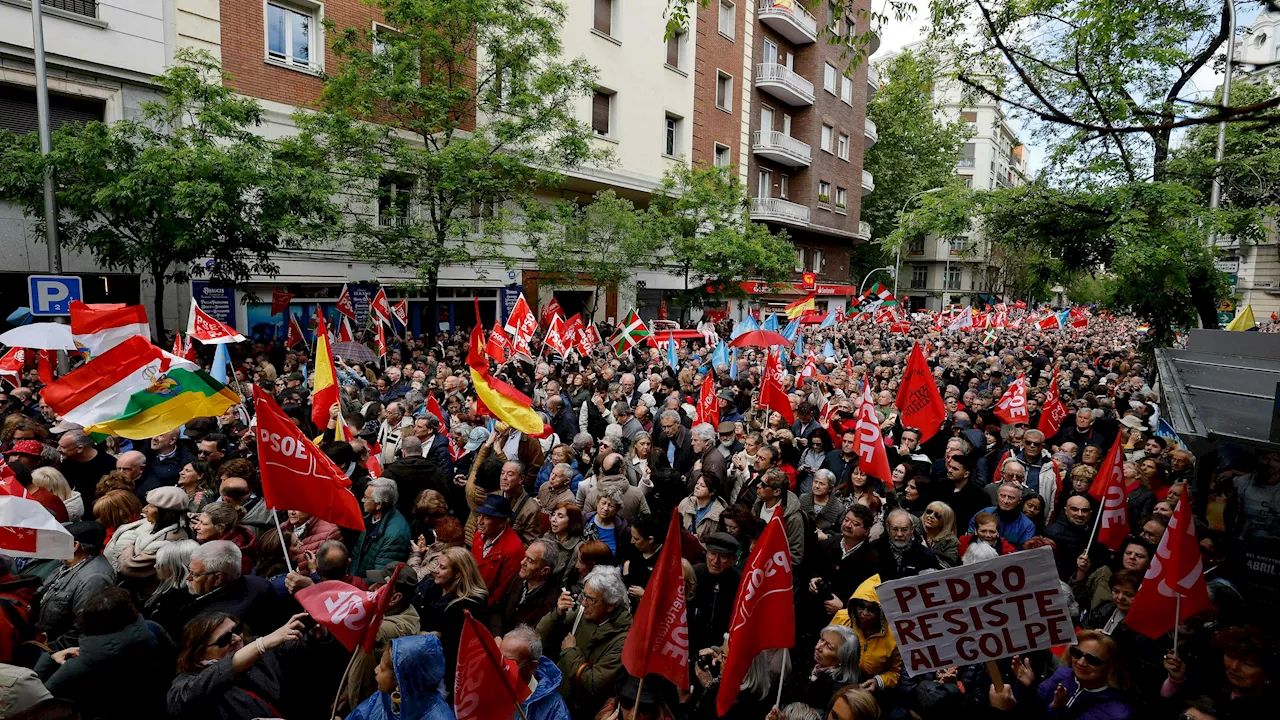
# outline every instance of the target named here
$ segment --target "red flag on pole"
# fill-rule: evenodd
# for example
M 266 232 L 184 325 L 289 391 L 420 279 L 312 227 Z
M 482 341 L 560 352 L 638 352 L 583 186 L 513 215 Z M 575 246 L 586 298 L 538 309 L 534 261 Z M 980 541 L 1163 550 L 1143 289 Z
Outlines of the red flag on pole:
M 859 459 L 859 469 L 868 475 L 887 483 L 892 483 L 892 472 L 889 465 L 883 438 L 880 427 L 880 421 L 875 409 L 875 401 L 871 391 L 870 383 L 864 381 L 862 396 L 857 413 L 856 430 L 857 441 L 855 452 Z
M 294 294 L 279 290 L 272 290 L 271 315 L 281 314 L 287 310 L 291 300 L 295 297 Z
M 774 648 L 791 648 L 795 643 L 795 604 L 793 596 L 791 558 L 781 514 L 775 513 L 753 548 L 744 568 L 729 626 L 729 653 L 725 661 L 716 703 L 718 715 L 724 716 L 740 693 L 740 685 L 755 657 L 763 650 Z
M 1127 490 L 1123 472 L 1124 456 L 1122 451 L 1123 441 L 1119 432 L 1116 439 L 1102 463 L 1088 493 L 1101 503 L 1097 525 L 1097 541 L 1114 551 L 1118 551 L 1128 536 L 1130 528 L 1130 520 L 1127 514 Z
M 1046 438 L 1051 438 L 1056 435 L 1060 427 L 1061 422 L 1071 414 L 1062 401 L 1058 385 L 1057 373 L 1055 371 L 1038 424 L 1037 429 L 1044 434 Z
M 366 653 L 372 653 L 373 646 L 391 596 L 395 592 L 394 585 L 403 565 L 398 565 L 389 581 L 374 591 L 362 591 L 349 584 L 339 581 L 327 581 L 299 590 L 294 596 L 304 610 L 318 623 L 324 627 L 350 651 L 361 645 Z
M 289 322 L 286 340 L 286 348 L 292 348 L 299 344 L 302 344 L 306 341 L 304 335 L 296 316 L 289 314 Z
M 553 296 L 549 303 L 543 308 L 540 319 L 543 326 L 547 326 L 551 324 L 552 320 L 557 317 L 563 317 L 563 311 L 557 299 Z
M 688 682 L 688 632 L 685 590 L 681 559 L 681 532 L 677 512 L 673 512 L 666 538 L 625 642 L 622 652 L 622 664 L 633 677 L 642 678 L 652 673 L 665 677 L 678 687 L 684 687 Z
M 369 310 L 371 315 L 381 324 L 391 325 L 391 311 L 388 299 L 384 288 L 380 287 L 370 303 Z
M 920 441 L 925 442 L 938 432 L 946 416 L 946 408 L 918 341 L 913 346 L 908 358 L 903 377 L 898 390 L 895 405 L 902 413 L 901 422 L 904 427 L 918 428 L 921 434 Z
M 57 351 L 45 350 L 39 350 L 38 355 L 38 375 L 41 382 L 47 385 L 52 384 L 55 380 L 54 368 L 56 364 Z
M 302 511 L 346 528 L 364 530 L 364 524 L 360 504 L 350 490 L 351 480 L 332 461 L 310 442 L 267 393 L 259 391 L 254 394 L 257 423 L 259 465 L 264 501 L 269 508 Z
M 402 326 L 407 327 L 409 316 L 409 311 L 407 299 L 402 299 L 391 307 L 392 315 L 399 321 Z
M 356 319 L 354 306 L 346 284 L 344 284 L 336 303 L 336 310 L 354 323 Z
M 1026 404 L 1026 383 L 1024 374 L 1019 374 L 1017 378 L 1004 393 L 993 410 L 993 414 L 1006 424 L 1028 423 L 1029 416 Z
M 354 337 L 349 320 L 344 317 L 339 319 L 337 342 L 354 342 Z
M 759 393 L 758 405 L 779 412 L 789 425 L 794 423 L 794 413 L 787 395 L 782 386 L 781 377 L 782 373 L 780 358 L 776 351 L 770 349 L 765 365 L 765 372 L 761 382 L 761 389 Z
M 376 334 L 377 348 L 379 357 L 385 357 L 388 351 L 385 333 L 385 325 L 379 321 L 376 326 Z
M 1132 629 L 1150 638 L 1158 638 L 1173 629 L 1176 624 L 1209 607 L 1209 598 L 1188 498 L 1185 494 L 1179 502 L 1125 620 Z
M 716 396 L 714 378 L 709 371 L 703 379 L 696 408 L 696 424 L 706 423 L 711 424 L 713 428 L 718 426 L 719 422 L 718 402 Z
M 518 707 L 531 693 L 527 684 L 520 681 L 517 667 L 513 663 L 502 658 L 493 636 L 486 626 L 464 610 L 464 622 L 459 643 L 455 679 L 455 712 L 457 720 L 510 720 L 515 714 L 513 705 Z M 504 692 L 494 692 L 500 686 Z
M 485 347 L 486 355 L 491 358 L 496 362 L 500 364 L 504 363 L 510 346 L 510 342 L 505 333 L 496 324 L 491 330 Z

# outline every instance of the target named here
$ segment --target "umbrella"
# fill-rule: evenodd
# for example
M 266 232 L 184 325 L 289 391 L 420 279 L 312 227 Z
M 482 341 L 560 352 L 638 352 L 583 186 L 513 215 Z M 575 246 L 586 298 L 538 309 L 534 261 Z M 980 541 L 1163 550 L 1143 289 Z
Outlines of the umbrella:
M 784 336 L 776 332 L 764 330 L 752 330 L 740 335 L 729 343 L 730 347 L 752 347 L 787 346 L 791 345 L 791 341 Z
M 355 342 L 339 342 L 332 345 L 332 355 L 335 357 L 340 357 L 347 361 L 366 362 L 376 362 L 378 357 L 374 351 L 364 344 Z
M 49 512 L 43 505 L 27 498 L 9 495 L 0 495 L 0 551 L 9 556 L 64 560 L 73 557 L 73 537 Z
M 810 314 L 800 317 L 800 324 L 804 325 L 819 324 L 825 321 L 827 317 L 827 314 Z
M 18 308 L 6 318 L 8 323 L 17 326 L 21 326 L 32 322 L 33 318 L 29 307 L 22 306 Z
M 0 334 L 0 343 L 13 347 L 19 347 L 49 350 L 77 350 L 72 334 L 70 326 L 58 323 L 44 322 L 21 326 Z

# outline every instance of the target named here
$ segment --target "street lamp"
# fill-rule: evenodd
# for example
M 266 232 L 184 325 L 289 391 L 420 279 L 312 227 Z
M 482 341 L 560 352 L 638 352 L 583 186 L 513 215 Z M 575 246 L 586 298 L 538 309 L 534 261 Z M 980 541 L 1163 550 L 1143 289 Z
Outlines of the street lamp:
M 896 288 L 896 269 L 892 266 L 876 267 L 868 272 L 864 278 L 858 289 L 858 297 L 861 297 L 864 287 L 869 279 L 875 272 L 886 271 L 894 274 L 895 286 Z
M 912 201 L 926 194 L 934 193 L 943 189 L 941 186 L 920 191 L 908 197 L 899 213 L 898 220 L 900 226 L 902 221 L 902 217 L 905 213 L 907 208 Z M 896 254 L 894 273 L 894 286 L 893 293 L 896 300 L 898 295 L 898 280 L 901 258 L 901 244 L 899 244 Z

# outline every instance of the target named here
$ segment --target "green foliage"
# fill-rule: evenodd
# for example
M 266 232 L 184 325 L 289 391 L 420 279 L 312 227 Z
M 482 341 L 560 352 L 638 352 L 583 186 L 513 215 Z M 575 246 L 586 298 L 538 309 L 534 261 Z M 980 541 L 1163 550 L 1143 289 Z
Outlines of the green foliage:
M 899 222 L 892 232 L 880 242 L 885 248 L 896 255 L 904 245 L 914 240 L 935 236 L 945 241 L 962 236 L 970 232 L 977 201 L 981 194 L 966 188 L 954 174 L 949 183 L 931 192 L 920 194 L 913 208 L 899 215 Z
M 367 28 L 331 29 L 338 70 L 326 79 L 319 114 L 299 112 L 296 120 L 304 132 L 299 141 L 323 148 L 351 196 L 373 196 L 380 206 L 349 214 L 343 230 L 358 255 L 374 263 L 418 270 L 433 305 L 440 266 L 508 257 L 502 236 L 520 222 L 520 212 L 534 208 L 536 191 L 561 185 L 564 170 L 607 159 L 607 153 L 594 149 L 590 128 L 575 118 L 575 107 L 593 90 L 595 70 L 582 59 L 563 60 L 560 33 L 567 13 L 563 4 L 554 0 L 372 0 L 393 32 L 376 32 Z
M 658 251 L 652 266 L 684 279 L 685 288 L 678 306 L 701 307 L 745 296 L 738 283 L 751 279 L 772 283 L 784 282 L 790 277 L 796 252 L 784 233 L 774 234 L 764 224 L 750 222 L 746 192 L 734 173 L 719 167 L 681 167 L 667 171 L 647 211 L 644 222 Z
M 182 50 L 170 71 L 154 80 L 163 100 L 144 103 L 139 116 L 110 124 L 94 123 L 63 126 L 53 135 L 52 152 L 47 158 L 40 156 L 37 134 L 0 133 L 0 195 L 20 203 L 28 215 L 43 223 L 42 177 L 45 166 L 53 167 L 59 211 L 59 234 L 66 247 L 90 253 L 103 268 L 149 274 L 156 287 L 153 321 L 162 336 L 164 285 L 203 276 L 215 283 L 242 283 L 255 274 L 275 274 L 271 253 L 324 239 L 337 222 L 338 210 L 329 200 L 336 187 L 312 148 L 270 141 L 255 133 L 264 113 L 257 103 L 226 88 L 218 61 L 207 53 Z M 212 258 L 210 268 L 197 261 Z
M 861 207 L 861 219 L 870 223 L 875 239 L 884 239 L 897 227 L 899 215 L 918 193 L 958 182 L 954 172 L 955 165 L 969 131 L 963 121 L 943 122 L 937 113 L 941 106 L 932 96 L 933 85 L 940 72 L 936 61 L 926 56 L 905 52 L 879 66 L 881 88 L 867 106 L 867 115 L 876 123 L 879 139 L 864 155 L 864 168 L 875 176 L 876 191 L 865 197 Z
M 1109 301 L 1111 292 L 1111 283 L 1107 277 L 1081 272 L 1071 279 L 1066 286 L 1066 296 L 1071 303 L 1079 305 L 1100 304 Z

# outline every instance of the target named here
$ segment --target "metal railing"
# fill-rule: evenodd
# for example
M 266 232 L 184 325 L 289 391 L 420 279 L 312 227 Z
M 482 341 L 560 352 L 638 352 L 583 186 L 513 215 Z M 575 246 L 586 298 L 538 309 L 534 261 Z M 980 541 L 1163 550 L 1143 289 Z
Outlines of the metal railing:
M 41 0 L 41 4 L 44 6 L 57 9 L 91 18 L 97 18 L 97 2 L 93 0 Z
M 807 164 L 811 161 L 811 148 L 808 144 L 794 138 L 780 131 L 754 131 L 753 136 L 753 149 L 772 150 L 784 152 L 801 159 Z M 864 178 L 869 176 L 864 172 Z
M 818 27 L 816 19 L 802 7 L 801 0 L 761 0 L 759 7 L 759 13 L 780 14 L 785 14 L 789 15 L 810 34 L 816 36 Z
M 778 82 L 786 85 L 798 94 L 804 96 L 812 103 L 814 96 L 814 87 L 812 82 L 785 65 L 777 63 L 761 63 L 756 66 L 755 75 L 756 82 Z
M 811 217 L 811 211 L 809 207 L 780 198 L 753 198 L 750 213 L 753 218 L 768 219 L 776 219 L 788 221 L 800 224 L 809 224 Z

